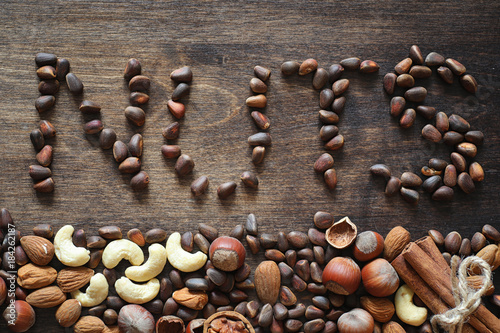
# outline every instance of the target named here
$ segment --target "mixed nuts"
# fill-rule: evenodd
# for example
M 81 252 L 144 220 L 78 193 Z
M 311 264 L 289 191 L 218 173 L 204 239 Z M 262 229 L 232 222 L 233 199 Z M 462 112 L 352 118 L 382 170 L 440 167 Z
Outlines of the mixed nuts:
M 423 138 L 434 143 L 442 143 L 454 147 L 456 151 L 450 154 L 451 164 L 442 159 L 430 158 L 428 166 L 422 166 L 421 173 L 425 176 L 430 177 L 423 182 L 418 176 L 410 172 L 404 172 L 400 179 L 396 177 L 391 177 L 389 168 L 382 164 L 377 164 L 371 167 L 372 175 L 382 175 L 388 180 L 385 192 L 389 197 L 400 191 L 404 199 L 413 205 L 419 202 L 420 194 L 414 189 L 421 185 L 425 191 L 431 194 L 431 198 L 436 201 L 451 201 L 454 197 L 454 188 L 456 184 L 466 194 L 475 192 L 475 183 L 484 181 L 484 171 L 481 165 L 473 160 L 478 151 L 478 147 L 484 143 L 484 134 L 480 131 L 471 129 L 469 122 L 457 114 L 448 115 L 443 111 L 438 112 L 434 107 L 422 105 L 427 95 L 427 90 L 423 87 L 414 87 L 415 79 L 426 79 L 432 75 L 432 67 L 440 66 L 437 70 L 438 75 L 448 84 L 452 84 L 456 75 L 464 88 L 473 95 L 477 90 L 477 81 L 470 75 L 465 73 L 466 67 L 454 59 L 444 57 L 436 52 L 429 53 L 425 60 L 417 44 L 410 47 L 409 56 L 398 63 L 393 70 L 397 73 L 387 73 L 384 78 L 384 89 L 388 95 L 393 95 L 397 86 L 407 89 L 402 96 L 393 96 L 390 103 L 390 112 L 393 117 L 398 117 L 402 114 L 399 120 L 400 127 L 407 128 L 412 126 L 418 114 L 428 120 L 435 119 L 435 125 L 429 123 L 423 127 L 421 133 Z M 405 175 L 411 175 L 414 181 L 407 182 L 403 179 Z M 407 101 L 414 104 L 410 105 Z
M 169 235 L 163 229 L 152 229 L 144 234 L 138 229 L 129 230 L 125 236 L 117 225 L 99 228 L 99 236 L 88 236 L 82 231 L 67 225 L 54 232 L 50 225 L 38 225 L 33 228 L 33 235 L 12 234 L 14 224 L 8 210 L 2 209 L 3 239 L 17 239 L 13 266 L 9 256 L 3 256 L 0 284 L 0 303 L 7 302 L 9 306 L 4 310 L 4 317 L 13 332 L 26 332 L 35 322 L 35 308 L 58 308 L 55 314 L 57 322 L 63 327 L 72 327 L 75 332 L 244 332 L 370 332 L 391 329 L 428 331 L 430 311 L 412 296 L 413 292 L 407 285 L 403 285 L 391 262 L 402 253 L 411 240 L 409 232 L 401 226 L 393 228 L 385 238 L 373 231 L 364 231 L 358 234 L 356 225 L 346 217 L 335 223 L 331 213 L 317 211 L 313 220 L 315 225 L 305 233 L 300 231 L 280 232 L 276 235 L 258 232 L 257 218 L 250 213 L 245 224 L 236 226 L 229 236 L 220 235 L 216 229 L 206 224 L 200 224 L 198 232 L 174 233 Z M 468 256 L 474 253 L 485 260 L 493 270 L 500 266 L 500 232 L 491 225 L 485 225 L 482 231 L 475 234 L 470 240 L 453 231 L 445 237 L 437 230 L 429 230 L 430 241 L 443 249 L 442 260 L 448 260 L 455 254 Z M 252 274 L 252 268 L 246 261 L 248 248 L 255 254 L 263 252 L 267 260 L 260 263 Z M 472 271 L 467 278 L 472 288 L 478 288 L 484 281 Z M 493 306 L 499 302 L 492 283 L 485 296 L 491 298 Z M 57 270 L 53 260 L 58 260 L 65 268 Z M 148 245 L 149 256 L 146 262 L 143 248 Z M 123 276 L 120 275 L 123 260 L 127 260 Z M 17 279 L 9 273 L 17 270 Z

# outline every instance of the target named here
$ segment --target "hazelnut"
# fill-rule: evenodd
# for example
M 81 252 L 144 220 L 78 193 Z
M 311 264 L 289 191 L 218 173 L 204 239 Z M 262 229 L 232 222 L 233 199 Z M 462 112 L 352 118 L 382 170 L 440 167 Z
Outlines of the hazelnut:
M 244 263 L 246 255 L 246 251 L 241 243 L 238 239 L 231 237 L 226 236 L 222 236 L 214 240 L 211 245 L 209 251 L 209 256 L 212 263 L 215 267 L 221 270 L 226 271 L 233 271 L 241 267 Z
M 360 261 L 366 261 L 371 260 L 375 258 L 381 254 L 384 248 L 384 240 L 382 236 L 378 233 L 373 231 L 366 231 L 361 233 L 357 236 L 353 250 L 353 254 L 356 259 Z
M 118 318 L 118 324 L 120 332 L 127 333 L 153 333 L 155 329 L 155 321 L 153 315 L 142 306 L 133 304 L 129 304 L 122 307 L 119 313 Z
M 7 323 L 8 328 L 13 332 L 27 332 L 34 324 L 36 319 L 35 312 L 31 306 L 26 301 L 16 300 L 13 307 L 7 307 L 3 313 L 3 316 Z
M 356 238 L 357 232 L 357 228 L 355 224 L 351 222 L 348 217 L 345 217 L 339 221 L 335 223 L 329 228 L 327 230 L 325 235 L 327 242 L 335 248 L 339 249 L 343 249 L 351 245 Z
M 392 265 L 386 259 L 379 258 L 369 263 L 362 268 L 361 274 L 364 286 L 367 292 L 376 297 L 385 297 L 395 293 L 399 285 L 399 277 Z
M 366 311 L 360 308 L 356 308 L 352 310 L 341 315 L 337 321 L 337 325 L 339 333 L 372 333 L 374 328 L 374 320 L 372 316 Z
M 3 305 L 4 302 L 7 296 L 7 289 L 6 284 L 3 278 L 0 278 L 0 306 Z
M 337 294 L 346 295 L 354 293 L 357 289 L 361 281 L 361 272 L 359 266 L 350 257 L 335 257 L 327 264 L 323 272 L 322 281 L 326 288 Z

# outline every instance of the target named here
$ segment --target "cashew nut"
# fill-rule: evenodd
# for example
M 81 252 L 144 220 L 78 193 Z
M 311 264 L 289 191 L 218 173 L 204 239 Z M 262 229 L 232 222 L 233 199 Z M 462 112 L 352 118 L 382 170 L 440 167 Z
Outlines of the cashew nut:
M 58 259 L 62 263 L 67 266 L 74 267 L 82 266 L 87 263 L 90 259 L 90 251 L 82 247 L 76 247 L 73 243 L 72 239 L 72 235 L 74 231 L 74 227 L 70 225 L 66 225 L 59 230 L 56 234 L 54 241 L 55 254 Z
M 72 297 L 76 299 L 80 302 L 83 307 L 91 307 L 96 306 L 103 302 L 108 296 L 109 286 L 107 280 L 103 274 L 97 273 L 90 279 L 90 283 L 85 292 L 84 293 L 78 290 L 71 292 Z
M 167 252 L 165 247 L 157 243 L 150 245 L 149 248 L 149 256 L 148 260 L 144 264 L 140 266 L 136 266 L 128 267 L 125 271 L 125 275 L 131 280 L 138 282 L 144 282 L 149 280 L 155 277 L 162 272 L 167 260 Z
M 423 307 L 419 307 L 413 304 L 413 298 L 414 292 L 409 286 L 405 284 L 399 288 L 395 295 L 395 299 L 394 301 L 395 305 L 396 313 L 400 320 L 405 323 L 414 326 L 419 326 L 424 323 L 427 317 L 427 309 Z
M 131 265 L 137 266 L 142 264 L 144 260 L 144 255 L 142 249 L 135 243 L 129 240 L 125 239 L 118 239 L 120 240 L 115 240 L 109 243 L 104 250 L 102 256 L 102 262 L 106 268 L 111 269 L 117 266 L 119 262 L 123 259 L 130 261 Z
M 145 284 L 136 284 L 126 277 L 122 277 L 115 282 L 115 289 L 118 295 L 124 300 L 129 303 L 138 304 L 142 304 L 148 302 L 156 297 L 159 292 L 160 288 L 160 283 L 158 279 L 154 278 L 150 280 Z
M 203 267 L 207 260 L 207 256 L 203 253 L 199 251 L 193 254 L 184 250 L 181 246 L 181 235 L 177 232 L 173 232 L 168 239 L 166 244 L 166 248 L 169 262 L 175 268 L 183 272 L 192 272 L 197 270 Z

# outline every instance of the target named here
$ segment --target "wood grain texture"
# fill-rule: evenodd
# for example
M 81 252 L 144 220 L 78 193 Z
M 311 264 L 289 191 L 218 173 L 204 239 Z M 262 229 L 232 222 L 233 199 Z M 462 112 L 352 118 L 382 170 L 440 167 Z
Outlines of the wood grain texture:
M 248 213 L 257 214 L 260 230 L 267 232 L 299 230 L 306 231 L 312 224 L 312 215 L 319 210 L 331 211 L 337 219 L 348 215 L 360 231 L 375 230 L 384 235 L 395 225 L 404 225 L 416 240 L 433 227 L 445 234 L 454 229 L 469 238 L 486 223 L 499 227 L 500 211 L 498 204 L 500 151 L 499 106 L 500 3 L 479 1 L 432 2 L 364 1 L 359 2 L 315 1 L 85 1 L 15 1 L 2 1 L 0 16 L 1 103 L 0 108 L 0 206 L 9 209 L 21 231 L 27 233 L 37 223 L 48 222 L 57 227 L 70 223 L 92 235 L 102 225 L 117 224 L 124 229 L 162 227 L 170 232 L 195 230 L 201 221 L 215 226 L 223 233 L 244 222 Z M 424 141 L 419 132 L 427 122 L 419 116 L 413 128 L 402 130 L 388 112 L 389 97 L 382 90 L 382 76 L 404 58 L 412 44 L 418 44 L 424 54 L 434 51 L 461 61 L 480 84 L 476 96 L 467 94 L 457 82 L 448 87 L 435 76 L 421 82 L 430 91 L 425 103 L 449 114 L 456 113 L 469 120 L 473 128 L 484 131 L 486 139 L 475 160 L 484 166 L 486 178 L 470 196 L 456 190 L 455 201 L 446 204 L 434 202 L 422 191 L 419 206 L 410 206 L 399 197 L 385 198 L 383 181 L 372 178 L 368 170 L 374 163 L 386 163 L 397 176 L 406 171 L 418 172 L 432 156 L 449 160 L 450 148 Z M 50 52 L 69 59 L 73 72 L 81 78 L 85 86 L 84 97 L 102 105 L 101 118 L 106 127 L 115 129 L 120 140 L 127 141 L 136 131 L 144 135 L 143 169 L 149 173 L 152 181 L 147 191 L 135 194 L 128 184 L 130 177 L 120 175 L 110 152 L 101 150 L 95 137 L 85 135 L 82 129 L 84 119 L 78 110 L 80 99 L 72 96 L 63 83 L 54 109 L 39 115 L 33 105 L 38 96 L 34 57 L 37 52 Z M 282 78 L 279 69 L 282 61 L 315 58 L 323 68 L 351 56 L 378 61 L 381 67 L 379 74 L 345 73 L 351 81 L 347 96 L 347 104 L 338 126 L 346 141 L 343 151 L 333 153 L 339 181 L 337 190 L 329 191 L 311 166 L 323 150 L 319 137 L 318 94 L 311 86 L 312 76 Z M 179 146 L 195 160 L 195 172 L 184 180 L 176 177 L 172 162 L 161 157 L 162 129 L 173 120 L 165 105 L 174 87 L 169 77 L 171 71 L 184 65 L 192 66 L 194 76 L 185 119 L 181 121 Z M 251 93 L 248 86 L 255 64 L 272 69 L 266 113 L 271 120 L 272 145 L 263 164 L 255 168 L 250 161 L 251 150 L 246 143 L 247 136 L 257 132 L 244 101 Z M 27 171 L 37 160 L 28 136 L 42 118 L 51 121 L 58 131 L 53 143 L 55 156 L 52 168 L 57 189 L 50 195 L 35 194 Z M 144 74 L 152 79 L 151 100 L 146 108 L 147 120 L 143 128 L 134 128 L 126 120 L 122 112 L 128 104 L 128 90 L 122 76 L 123 67 L 131 56 L 141 60 Z M 31 332 L 62 332 L 53 319 L 53 310 L 36 311 L 40 319 Z M 210 180 L 208 192 L 199 198 L 192 198 L 189 186 L 193 179 L 205 174 Z M 255 170 L 261 179 L 258 190 L 245 189 L 239 182 L 239 175 L 245 170 Z M 219 184 L 232 180 L 238 183 L 235 195 L 223 202 L 217 198 L 216 189 Z M 250 261 L 256 263 L 263 256 L 256 256 Z

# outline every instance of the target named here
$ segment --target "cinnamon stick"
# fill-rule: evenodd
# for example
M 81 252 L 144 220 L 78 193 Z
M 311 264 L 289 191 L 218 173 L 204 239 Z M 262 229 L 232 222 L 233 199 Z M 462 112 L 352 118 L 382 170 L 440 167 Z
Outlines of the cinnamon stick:
M 405 259 L 401 253 L 399 256 L 394 259 L 391 263 L 398 274 L 403 280 L 415 293 L 434 314 L 440 314 L 449 310 L 449 308 L 441 299 L 427 284 L 417 273 Z M 469 324 L 465 324 L 463 327 L 463 332 L 478 332 Z M 487 332 L 486 330 L 481 332 Z
M 416 272 L 436 293 L 440 297 L 451 307 L 455 307 L 455 303 L 452 291 L 450 274 L 446 273 L 446 268 L 438 264 L 420 247 L 415 243 L 410 243 L 401 254 Z M 489 332 L 500 333 L 500 320 L 481 304 L 476 311 L 469 318 L 471 325 L 481 332 Z
M 436 244 L 430 236 L 426 236 L 414 242 L 426 253 L 427 253 L 430 258 L 441 267 L 442 267 L 447 274 L 451 276 L 451 269 L 449 265 L 444 258 Z
M 398 274 L 404 281 L 419 297 L 430 310 L 435 314 L 439 314 L 448 311 L 449 307 L 441 299 L 428 285 L 418 274 L 404 258 L 401 254 L 394 259 L 391 263 Z

